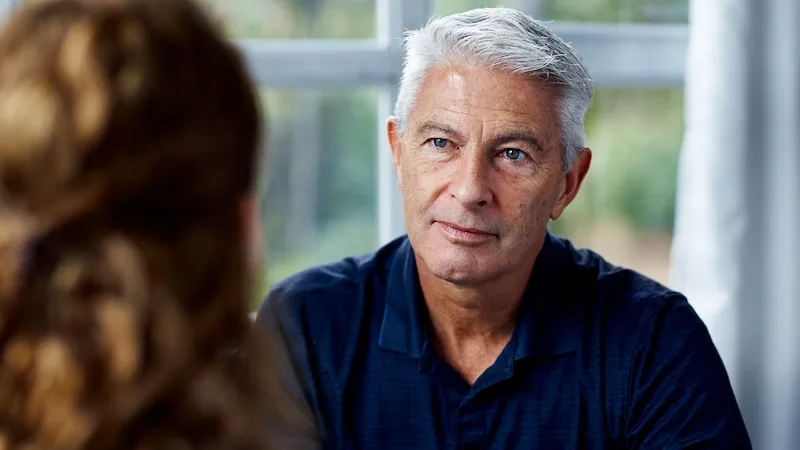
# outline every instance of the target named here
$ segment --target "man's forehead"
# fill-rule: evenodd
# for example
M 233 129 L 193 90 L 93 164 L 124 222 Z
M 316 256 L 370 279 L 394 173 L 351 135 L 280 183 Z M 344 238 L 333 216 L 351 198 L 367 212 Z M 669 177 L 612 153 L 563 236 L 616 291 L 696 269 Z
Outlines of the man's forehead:
M 484 93 L 505 94 L 507 90 L 515 98 L 520 95 L 530 95 L 538 97 L 550 97 L 558 87 L 539 78 L 520 75 L 500 70 L 492 69 L 471 65 L 434 65 L 429 68 L 423 80 L 423 88 L 429 87 L 441 90 L 445 89 L 453 91 L 460 90 L 476 94 Z
M 418 119 L 411 122 L 422 123 L 433 116 L 443 121 L 463 121 L 472 118 L 490 122 L 511 123 L 522 125 L 527 123 L 538 124 L 538 128 L 549 126 L 543 123 L 556 116 L 556 94 L 552 88 L 533 80 L 502 72 L 477 68 L 445 67 L 436 67 L 429 72 L 418 94 L 414 116 Z

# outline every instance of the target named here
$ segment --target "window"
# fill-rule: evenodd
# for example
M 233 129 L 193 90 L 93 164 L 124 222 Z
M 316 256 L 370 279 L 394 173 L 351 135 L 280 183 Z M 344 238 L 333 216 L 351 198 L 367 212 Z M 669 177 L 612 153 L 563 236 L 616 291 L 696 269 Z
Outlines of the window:
M 206 5 L 222 23 L 230 36 L 238 38 L 375 38 L 375 0 L 201 0 L 202 4 Z
M 475 8 L 485 7 L 506 6 L 514 6 L 509 3 L 498 0 L 433 0 L 433 14 L 438 16 L 451 14 L 461 12 Z
M 504 6 L 517 8 L 535 17 L 561 21 L 596 22 L 653 23 L 688 23 L 689 0 L 528 0 L 434 0 L 434 14 L 441 15 L 454 13 L 478 7 L 485 7 Z
M 523 0 L 519 3 L 539 3 L 543 15 L 552 20 L 563 20 L 587 22 L 615 22 L 638 23 L 688 23 L 689 0 L 565 0 Z
M 266 276 L 264 281 L 269 285 L 305 268 L 321 263 L 333 261 L 347 255 L 356 255 L 374 250 L 378 244 L 376 172 L 377 162 L 377 90 L 369 87 L 342 89 L 261 90 L 268 111 L 266 171 L 262 184 L 262 207 L 265 212 Z
M 337 21 L 346 21 L 349 35 L 307 27 L 305 32 L 252 31 L 231 29 L 232 36 L 261 37 L 343 37 L 360 39 L 287 40 L 253 39 L 239 41 L 256 81 L 265 89 L 270 121 L 270 172 L 266 177 L 266 236 L 268 261 L 265 288 L 288 274 L 309 266 L 369 251 L 404 232 L 401 201 L 382 128 L 385 118 L 391 113 L 402 61 L 398 46 L 403 30 L 422 27 L 432 14 L 446 14 L 480 6 L 512 5 L 539 17 L 565 19 L 554 22 L 553 28 L 583 55 L 597 85 L 597 94 L 586 121 L 588 140 L 594 155 L 593 167 L 579 198 L 551 228 L 579 245 L 592 247 L 612 261 L 641 271 L 661 281 L 667 281 L 674 198 L 675 169 L 682 134 L 682 84 L 687 32 L 685 25 L 646 22 L 681 22 L 680 14 L 655 16 L 651 5 L 664 4 L 685 12 L 686 2 L 647 0 L 540 1 L 420 0 L 377 0 L 364 3 L 353 0 L 320 0 L 288 3 L 335 9 L 348 14 L 326 16 L 328 30 L 338 29 Z M 244 23 L 247 13 L 231 10 L 240 16 L 228 18 L 229 24 Z M 645 22 L 630 26 L 618 22 Z M 362 16 L 352 11 L 364 7 Z
M 575 244 L 594 248 L 615 263 L 636 269 L 661 281 L 667 281 L 677 159 L 682 135 L 682 89 L 687 33 L 688 0 L 202 0 L 221 21 L 230 36 L 238 41 L 269 110 L 269 173 L 264 174 L 265 231 L 268 259 L 264 287 L 302 268 L 369 251 L 404 232 L 401 203 L 382 126 L 391 111 L 402 65 L 399 43 L 404 30 L 422 27 L 432 15 L 448 14 L 482 6 L 506 5 L 553 22 L 553 29 L 581 53 L 597 85 L 597 94 L 586 121 L 588 143 L 593 149 L 593 167 L 581 193 L 562 218 L 552 223 L 552 231 L 569 237 Z M 22 0 L 4 0 L 11 7 Z
M 683 129 L 683 89 L 676 87 L 640 88 L 634 87 L 599 87 L 586 119 L 587 143 L 592 148 L 593 158 L 590 171 L 579 195 L 560 219 L 552 223 L 551 230 L 570 239 L 576 246 L 592 248 L 615 264 L 635 269 L 663 283 L 667 283 L 669 272 L 669 256 L 674 218 L 677 165 Z

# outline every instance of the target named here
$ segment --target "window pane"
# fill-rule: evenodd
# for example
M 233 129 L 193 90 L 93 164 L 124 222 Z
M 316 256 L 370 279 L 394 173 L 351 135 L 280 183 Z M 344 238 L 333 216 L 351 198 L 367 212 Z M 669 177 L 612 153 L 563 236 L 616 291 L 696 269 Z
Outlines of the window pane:
M 689 0 L 569 0 L 541 0 L 544 5 L 543 13 L 548 19 L 557 20 L 581 21 L 594 22 L 632 22 L 655 23 L 688 23 Z M 521 0 L 526 3 L 532 0 Z
M 570 238 L 576 246 L 592 248 L 616 264 L 636 269 L 666 284 L 669 272 L 669 256 L 674 218 L 676 177 L 683 125 L 683 96 L 681 88 L 599 88 L 588 115 L 586 124 L 588 144 L 592 149 L 593 157 L 591 168 L 580 194 L 568 208 L 562 218 L 552 223 L 551 228 L 556 233 Z
M 517 5 L 511 2 L 507 2 L 500 0 L 435 0 L 432 2 L 434 15 L 447 15 L 465 11 L 476 8 L 502 6 L 516 7 Z
M 262 190 L 266 255 L 265 289 L 291 274 L 314 265 L 375 250 L 378 242 L 377 231 L 377 88 L 319 90 L 262 90 L 262 98 L 266 101 L 268 114 L 268 150 Z
M 571 21 L 600 22 L 686 23 L 688 23 L 688 0 L 506 0 L 434 0 L 434 12 L 438 15 L 449 14 L 483 6 L 505 6 L 517 8 L 540 19 Z
M 375 37 L 376 14 L 375 10 L 376 0 L 201 0 L 224 25 L 229 36 L 236 38 L 349 38 L 358 39 Z

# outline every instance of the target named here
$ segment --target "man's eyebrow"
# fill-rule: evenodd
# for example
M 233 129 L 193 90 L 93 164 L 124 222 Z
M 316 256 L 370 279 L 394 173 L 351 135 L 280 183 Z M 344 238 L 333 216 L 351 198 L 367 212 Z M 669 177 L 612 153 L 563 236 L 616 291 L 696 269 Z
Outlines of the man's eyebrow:
M 533 133 L 526 131 L 509 131 L 501 134 L 491 139 L 490 146 L 495 147 L 511 142 L 525 142 L 538 151 L 543 151 L 544 149 L 539 138 Z M 419 125 L 416 129 L 416 135 L 425 135 L 433 132 L 437 133 L 441 133 L 446 137 L 448 136 L 463 140 L 463 136 L 456 130 L 449 126 L 432 120 L 428 120 Z
M 420 135 L 427 134 L 433 132 L 438 132 L 453 137 L 460 138 L 463 136 L 453 128 L 444 124 L 429 120 L 424 122 L 417 127 L 416 131 L 416 135 Z
M 511 132 L 503 133 L 491 139 L 491 146 L 494 147 L 502 145 L 507 143 L 516 141 L 519 142 L 524 142 L 532 146 L 536 151 L 543 151 L 544 147 L 541 145 L 541 141 L 533 133 L 522 131 L 515 131 Z

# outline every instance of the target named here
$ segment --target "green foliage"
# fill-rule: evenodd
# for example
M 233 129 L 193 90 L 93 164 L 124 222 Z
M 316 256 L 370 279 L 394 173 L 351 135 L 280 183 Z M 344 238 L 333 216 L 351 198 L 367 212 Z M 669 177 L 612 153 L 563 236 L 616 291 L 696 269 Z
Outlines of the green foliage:
M 448 15 L 476 8 L 483 7 L 508 6 L 506 3 L 496 0 L 433 0 L 433 9 L 434 15 Z
M 678 153 L 672 148 L 663 145 L 659 147 L 646 147 L 642 145 L 633 151 L 629 151 L 625 158 L 618 158 L 619 167 L 615 171 L 615 176 L 608 179 L 609 200 L 611 209 L 626 219 L 634 229 L 644 229 L 662 231 L 671 231 L 674 220 L 676 177 Z
M 277 281 L 295 272 L 313 265 L 372 250 L 377 246 L 376 210 L 377 206 L 377 90 L 369 88 L 354 89 L 336 89 L 307 92 L 299 96 L 297 91 L 271 91 L 262 97 L 269 111 L 269 134 L 270 152 L 267 162 L 269 176 L 263 180 L 263 206 L 265 213 L 264 226 L 266 241 L 267 274 L 262 281 L 263 291 Z M 286 238 L 290 231 L 290 165 L 294 159 L 294 164 L 314 164 L 319 168 L 315 192 L 308 192 L 315 197 L 317 206 L 312 232 L 293 239 Z M 319 133 L 319 138 L 309 139 L 310 145 L 321 145 L 317 159 L 307 161 L 303 155 L 304 135 L 298 136 L 296 129 L 298 123 L 309 113 L 314 114 L 318 120 L 308 134 Z M 301 107 L 300 102 L 312 102 L 312 107 Z
M 370 38 L 375 36 L 375 1 L 331 0 L 200 0 L 222 23 L 228 35 L 232 37 L 244 38 Z
M 682 133 L 682 91 L 678 88 L 600 88 L 597 92 L 594 102 L 586 117 L 587 141 L 593 152 L 592 167 L 580 194 L 561 219 L 552 224 L 553 230 L 564 234 L 606 217 L 625 220 L 633 229 L 668 231 L 672 229 L 675 203 L 676 176 Z
M 557 20 L 592 22 L 633 22 L 684 23 L 688 22 L 688 0 L 545 0 L 544 13 L 548 19 Z
M 301 246 L 293 251 L 278 256 L 267 254 L 268 267 L 264 281 L 266 288 L 292 274 L 317 264 L 335 261 L 346 256 L 355 256 L 367 253 L 375 249 L 377 241 L 377 224 L 374 216 L 362 215 L 353 215 L 334 221 L 329 221 L 318 233 L 318 238 L 314 241 Z
M 487 6 L 491 7 L 498 6 L 519 7 L 524 10 L 529 11 L 535 10 L 538 17 L 548 20 L 589 22 L 625 22 L 648 23 L 688 23 L 688 0 L 434 0 L 433 7 L 435 15 L 445 15 L 468 10 L 474 8 Z
M 377 161 L 377 92 L 372 89 L 353 91 L 333 91 L 324 97 L 321 104 L 322 132 L 326 145 L 321 164 L 324 169 L 321 174 L 321 186 L 320 219 L 326 222 L 340 218 L 343 211 L 354 214 L 367 215 L 375 211 L 377 203 L 377 179 L 376 175 Z

